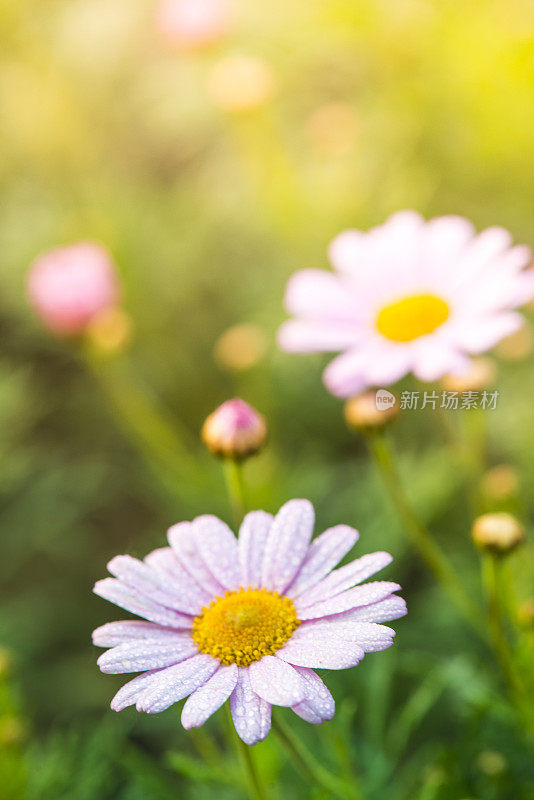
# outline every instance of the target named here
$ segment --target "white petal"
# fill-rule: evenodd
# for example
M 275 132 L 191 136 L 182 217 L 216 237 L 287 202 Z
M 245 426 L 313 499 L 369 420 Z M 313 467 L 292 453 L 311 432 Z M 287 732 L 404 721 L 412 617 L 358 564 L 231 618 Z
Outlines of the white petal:
M 93 591 L 101 597 L 141 617 L 164 626 L 182 629 L 192 627 L 192 618 L 176 611 L 165 607 L 153 601 L 133 588 L 113 578 L 107 578 L 97 582 Z
M 324 621 L 337 620 L 348 622 L 374 622 L 378 623 L 395 620 L 406 615 L 407 611 L 406 603 L 404 599 L 396 595 L 390 595 L 389 597 L 369 605 L 355 608 L 345 612 L 330 617 L 326 617 Z
M 248 668 L 239 668 L 237 684 L 230 698 L 230 704 L 232 717 L 237 733 L 246 744 L 253 745 L 265 739 L 271 727 L 271 705 L 256 694 L 253 690 L 250 683 L 250 677 Z
M 163 642 L 159 640 L 135 640 L 117 645 L 100 656 L 97 662 L 102 672 L 109 674 L 117 674 L 159 669 L 178 663 L 192 656 L 198 652 L 197 646 L 189 635 L 176 633 L 174 639 Z
M 266 588 L 283 592 L 296 575 L 305 557 L 313 531 L 314 519 L 314 512 L 312 504 L 306 500 L 292 500 L 285 504 L 280 510 L 276 516 L 269 534 L 265 550 L 262 574 L 262 582 Z
M 320 641 L 323 637 L 326 641 L 333 637 L 342 641 L 356 643 L 366 652 L 378 652 L 391 646 L 396 631 L 386 626 L 374 623 L 343 619 L 344 614 L 326 619 L 307 621 L 298 629 L 302 637 L 306 636 L 310 639 Z
M 363 581 L 390 564 L 393 560 L 391 555 L 386 552 L 379 551 L 371 554 L 367 554 L 332 572 L 313 588 L 299 595 L 299 608 L 306 607 L 333 597 Z
M 148 713 L 159 713 L 190 694 L 209 680 L 209 679 L 219 667 L 219 661 L 206 654 L 198 654 L 178 664 L 159 671 L 149 687 L 138 697 L 136 705 L 138 711 L 144 711 Z
M 357 541 L 359 535 L 357 531 L 346 525 L 339 525 L 325 531 L 311 543 L 301 568 L 286 593 L 290 598 L 295 598 L 321 581 L 339 562 L 354 545 Z
M 197 615 L 203 606 L 199 601 L 193 602 L 189 599 L 194 588 L 190 577 L 181 592 L 175 589 L 175 585 L 168 578 L 164 578 L 149 565 L 128 555 L 121 555 L 113 558 L 108 564 L 108 569 L 111 574 L 141 593 L 147 596 L 150 600 L 183 613 Z
M 284 706 L 293 706 L 304 700 L 306 695 L 305 684 L 295 669 L 283 661 L 273 656 L 265 656 L 259 661 L 253 662 L 249 667 L 250 682 L 252 690 L 269 703 Z
M 238 676 L 238 667 L 234 664 L 226 666 L 221 666 L 205 684 L 192 693 L 186 701 L 182 710 L 181 721 L 184 728 L 189 729 L 199 727 L 229 698 L 236 685 Z
M 94 631 L 92 636 L 93 644 L 100 647 L 114 647 L 119 644 L 133 640 L 140 640 L 151 639 L 163 641 L 174 638 L 177 634 L 176 629 L 164 627 L 151 622 L 139 620 L 128 620 L 107 623 L 101 626 Z
M 241 573 L 241 586 L 246 587 L 257 588 L 261 587 L 262 570 L 265 548 L 268 536 L 274 517 L 263 511 L 253 511 L 246 515 L 239 531 L 238 548 Z
M 298 618 L 302 621 L 340 613 L 355 608 L 372 604 L 384 599 L 389 595 L 401 588 L 398 584 L 384 581 L 376 581 L 347 590 L 327 600 L 319 602 L 307 607 L 300 607 L 300 597 L 295 602 Z
M 363 648 L 355 642 L 342 639 L 334 634 L 329 635 L 323 631 L 319 633 L 308 630 L 304 626 L 296 631 L 288 642 L 276 653 L 276 657 L 296 666 L 314 668 L 337 669 L 343 669 L 356 666 L 364 656 L 365 652 Z
M 198 614 L 202 607 L 210 602 L 214 597 L 205 591 L 182 565 L 171 547 L 163 547 L 153 551 L 145 557 L 145 561 L 158 575 L 162 587 L 172 593 L 177 603 L 181 604 L 185 610 L 194 615 Z
M 228 590 L 234 590 L 240 587 L 240 576 L 238 558 L 237 540 L 228 526 L 216 517 L 211 515 L 205 515 L 196 518 L 193 522 L 193 526 L 197 540 L 198 550 L 210 572 L 221 585 Z
M 171 527 L 167 534 L 169 543 L 183 566 L 203 589 L 214 598 L 224 594 L 224 587 L 214 577 L 206 565 L 199 552 L 197 537 L 191 522 L 182 522 Z
M 301 703 L 293 707 L 293 711 L 307 721 L 313 724 L 320 724 L 333 718 L 335 711 L 335 702 L 330 692 L 322 680 L 312 669 L 296 667 L 297 671 L 306 683 L 306 699 Z

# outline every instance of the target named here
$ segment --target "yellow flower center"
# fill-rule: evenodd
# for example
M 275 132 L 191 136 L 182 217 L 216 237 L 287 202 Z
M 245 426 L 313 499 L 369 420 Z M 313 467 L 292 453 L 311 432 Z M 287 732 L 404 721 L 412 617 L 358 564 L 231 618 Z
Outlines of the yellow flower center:
M 428 294 L 418 294 L 401 299 L 381 309 L 376 319 L 376 326 L 379 332 L 388 339 L 399 342 L 408 342 L 433 332 L 448 319 L 450 311 L 447 303 L 439 297 Z
M 239 666 L 247 666 L 267 655 L 272 655 L 277 651 L 289 640 L 299 624 L 295 608 L 291 599 L 265 589 L 241 589 L 225 593 L 224 597 L 218 597 L 208 606 L 203 608 L 200 614 L 194 619 L 192 637 L 201 652 L 214 656 L 224 665 L 235 663 Z

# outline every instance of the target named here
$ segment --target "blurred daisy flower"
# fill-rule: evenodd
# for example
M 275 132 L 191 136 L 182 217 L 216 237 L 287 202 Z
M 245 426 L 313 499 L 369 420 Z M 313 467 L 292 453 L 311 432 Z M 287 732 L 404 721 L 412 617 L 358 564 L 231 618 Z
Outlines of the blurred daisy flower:
M 116 556 L 107 566 L 114 577 L 96 582 L 95 593 L 146 620 L 112 622 L 97 629 L 93 635 L 95 645 L 110 648 L 97 661 L 103 673 L 143 672 L 121 688 L 110 704 L 116 712 L 135 704 L 138 710 L 156 714 L 187 697 L 180 719 L 186 729 L 201 726 L 228 698 L 234 723 L 241 740 L 251 745 L 266 738 L 271 726 L 271 705 L 291 707 L 300 717 L 316 725 L 332 718 L 335 709 L 333 697 L 313 668 L 342 669 L 356 666 L 366 653 L 384 650 L 392 644 L 394 630 L 379 623 L 398 618 L 406 613 L 405 601 L 393 593 L 401 587 L 395 583 L 384 581 L 359 584 L 391 562 L 391 556 L 383 551 L 364 556 L 338 569 L 333 569 L 358 540 L 358 533 L 346 525 L 337 525 L 311 541 L 314 522 L 313 506 L 306 500 L 292 500 L 283 506 L 276 517 L 262 511 L 251 512 L 244 519 L 237 540 L 229 528 L 213 515 L 174 525 L 168 532 L 170 546 L 153 551 L 142 562 L 129 556 Z
M 390 385 L 412 371 L 422 381 L 433 381 L 448 373 L 461 373 L 469 368 L 469 356 L 487 351 L 522 326 L 524 318 L 514 310 L 534 297 L 534 270 L 524 271 L 532 257 L 526 246 L 511 246 L 511 235 L 501 227 L 492 227 L 477 235 L 470 221 L 457 216 L 446 216 L 426 222 L 414 211 L 402 211 L 393 215 L 384 224 L 365 233 L 355 230 L 344 231 L 331 242 L 329 253 L 335 274 L 319 270 L 303 270 L 290 278 L 285 297 L 286 309 L 296 318 L 283 324 L 279 334 L 280 347 L 289 352 L 345 351 L 328 365 L 324 373 L 324 383 L 330 392 L 344 399 L 369 387 Z
M 38 257 L 31 267 L 28 279 L 28 292 L 30 301 L 37 314 L 49 329 L 61 335 L 73 335 L 83 332 L 97 315 L 114 307 L 119 301 L 119 283 L 110 254 L 99 244 L 92 242 L 82 242 L 73 245 L 52 250 Z

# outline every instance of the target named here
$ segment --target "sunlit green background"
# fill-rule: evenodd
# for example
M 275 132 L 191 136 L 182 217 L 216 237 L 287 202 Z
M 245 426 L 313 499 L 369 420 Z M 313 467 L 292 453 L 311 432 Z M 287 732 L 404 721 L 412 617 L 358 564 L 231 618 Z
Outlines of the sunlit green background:
M 162 546 L 168 525 L 203 512 L 231 519 L 221 473 L 197 441 L 202 420 L 221 401 L 239 394 L 268 416 L 271 445 L 246 469 L 252 506 L 274 510 L 289 497 L 306 496 L 316 505 L 319 528 L 345 521 L 361 530 L 360 552 L 388 548 L 397 559 L 385 576 L 402 582 L 409 607 L 392 651 L 369 657 L 355 670 L 326 677 L 339 705 L 335 720 L 321 731 L 292 718 L 290 722 L 324 763 L 338 772 L 356 766 L 367 800 L 527 800 L 534 797 L 533 756 L 499 692 L 500 678 L 484 648 L 475 641 L 406 546 L 358 438 L 346 432 L 339 402 L 328 396 L 320 380 L 323 358 L 282 355 L 274 345 L 286 280 L 299 267 L 324 267 L 330 238 L 345 227 L 369 227 L 399 208 L 415 208 L 427 216 L 453 212 L 470 217 L 479 228 L 502 223 L 518 241 L 534 245 L 532 188 L 534 184 L 534 4 L 528 0 L 272 0 L 268 3 L 235 0 L 235 25 L 227 39 L 202 53 L 184 54 L 166 46 L 155 29 L 151 0 L 3 0 L 0 4 L 0 507 L 1 643 L 10 649 L 13 664 L 0 692 L 0 797 L 5 800 L 155 800 L 175 798 L 241 798 L 233 752 L 225 746 L 222 711 L 206 727 L 226 759 L 216 769 L 205 755 L 206 742 L 182 731 L 176 706 L 158 717 L 110 712 L 108 703 L 122 679 L 99 674 L 89 636 L 93 627 L 124 615 L 90 593 L 111 555 Z M 83 346 L 53 339 L 32 316 L 25 293 L 26 272 L 37 253 L 89 237 L 109 246 L 121 274 L 124 307 L 133 320 L 133 342 L 123 355 L 89 362 Z M 478 563 L 467 536 L 472 515 L 459 469 L 436 414 L 412 411 L 394 433 L 409 491 L 474 595 L 478 590 Z M 534 512 L 531 488 L 534 475 L 534 371 L 528 359 L 499 367 L 499 408 L 481 420 L 458 412 L 450 421 L 461 432 L 484 424 L 489 436 L 487 464 L 510 462 L 522 471 L 522 488 L 517 509 L 527 522 Z M 267 103 L 245 113 L 218 108 L 209 92 L 211 70 L 220 59 L 235 53 L 264 59 L 273 71 L 277 91 Z M 273 798 L 305 798 L 310 794 L 271 738 L 255 749 Z M 230 326 L 249 323 L 264 346 L 252 368 L 237 371 L 213 355 L 218 339 Z M 517 555 L 512 565 L 520 598 L 533 590 L 526 558 Z M 175 446 L 145 413 L 144 403 L 155 403 L 181 442 Z M 132 431 L 132 413 L 146 428 Z

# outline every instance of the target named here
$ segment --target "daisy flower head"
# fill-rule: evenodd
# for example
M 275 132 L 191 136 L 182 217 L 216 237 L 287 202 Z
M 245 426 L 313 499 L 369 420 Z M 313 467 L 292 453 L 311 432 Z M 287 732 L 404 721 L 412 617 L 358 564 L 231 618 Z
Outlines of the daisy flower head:
M 316 725 L 332 718 L 335 707 L 331 693 L 313 669 L 343 669 L 356 666 L 366 653 L 384 650 L 392 644 L 394 631 L 381 623 L 403 616 L 407 612 L 404 600 L 395 594 L 400 585 L 389 581 L 362 582 L 391 562 L 391 556 L 383 551 L 363 556 L 340 568 L 334 569 L 358 540 L 358 532 L 342 524 L 329 529 L 313 540 L 314 510 L 308 500 L 291 500 L 275 516 L 256 510 L 245 516 L 237 540 L 227 525 L 212 515 L 174 525 L 168 532 L 169 546 L 153 551 L 143 561 L 127 556 L 116 556 L 107 566 L 113 576 L 95 584 L 95 593 L 144 619 L 108 623 L 93 632 L 94 645 L 109 648 L 97 661 L 104 673 L 142 673 L 124 685 L 110 703 L 116 712 L 134 704 L 139 712 L 158 713 L 187 697 L 180 719 L 186 729 L 200 726 L 228 699 L 236 731 L 244 742 L 251 745 L 265 739 L 271 727 L 271 705 L 288 706 L 302 718 Z
M 289 280 L 284 303 L 294 318 L 283 325 L 279 333 L 279 343 L 283 350 L 297 353 L 343 351 L 326 368 L 323 378 L 327 389 L 336 396 L 347 398 L 373 386 L 388 386 L 409 373 L 424 381 L 433 381 L 448 373 L 460 373 L 468 369 L 471 355 L 483 353 L 523 326 L 523 317 L 514 310 L 534 297 L 534 270 L 525 270 L 531 259 L 530 250 L 524 246 L 512 246 L 511 235 L 501 227 L 490 227 L 477 235 L 470 221 L 457 216 L 446 216 L 426 221 L 414 211 L 402 211 L 393 215 L 382 225 L 365 232 L 350 230 L 337 235 L 328 251 L 335 272 L 309 269 L 298 272 Z

